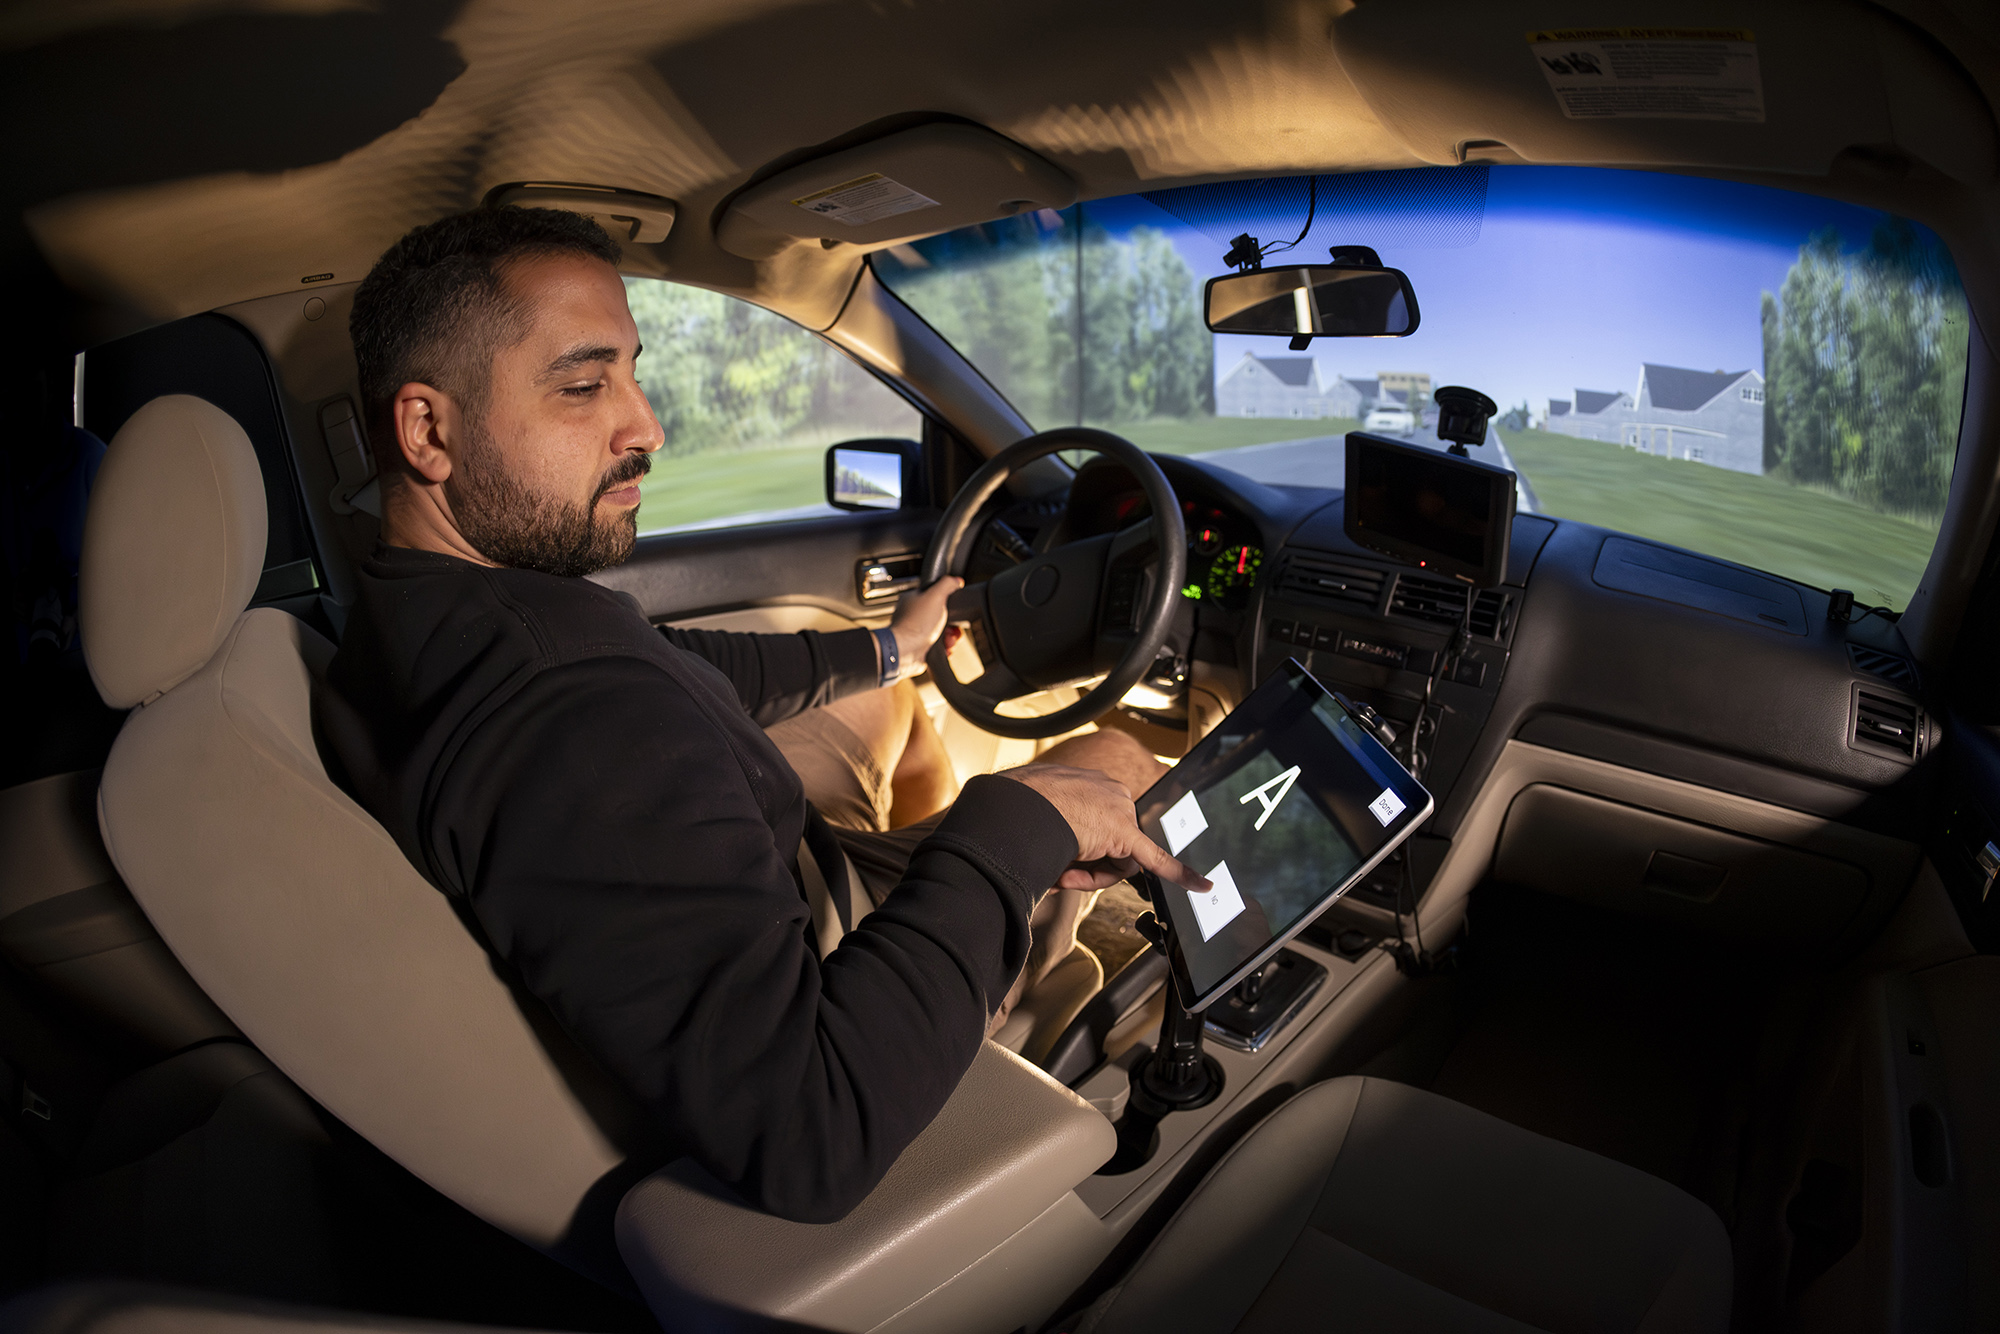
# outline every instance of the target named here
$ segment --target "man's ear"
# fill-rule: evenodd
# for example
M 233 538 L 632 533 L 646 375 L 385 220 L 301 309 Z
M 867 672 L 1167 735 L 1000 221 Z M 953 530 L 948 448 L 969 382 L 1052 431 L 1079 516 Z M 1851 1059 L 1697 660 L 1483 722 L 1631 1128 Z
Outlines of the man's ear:
M 449 395 L 433 386 L 418 382 L 402 385 L 392 401 L 392 416 L 398 448 L 415 479 L 432 484 L 442 484 L 452 474 L 455 450 L 459 437 L 459 413 Z

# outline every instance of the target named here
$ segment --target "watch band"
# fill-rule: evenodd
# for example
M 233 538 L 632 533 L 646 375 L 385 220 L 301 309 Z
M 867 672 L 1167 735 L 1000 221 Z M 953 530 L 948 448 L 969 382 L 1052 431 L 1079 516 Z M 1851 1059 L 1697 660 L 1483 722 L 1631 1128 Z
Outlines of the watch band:
M 878 628 L 873 631 L 878 646 L 880 661 L 880 674 L 878 686 L 885 687 L 895 683 L 900 677 L 900 653 L 895 637 L 890 629 Z

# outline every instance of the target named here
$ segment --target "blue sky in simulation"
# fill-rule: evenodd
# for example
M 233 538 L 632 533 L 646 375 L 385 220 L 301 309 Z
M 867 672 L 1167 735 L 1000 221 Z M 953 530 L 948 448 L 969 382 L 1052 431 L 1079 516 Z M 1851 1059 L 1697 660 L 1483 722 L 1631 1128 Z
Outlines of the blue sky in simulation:
M 1287 258 L 1324 263 L 1329 244 L 1370 244 L 1412 279 L 1423 314 L 1418 332 L 1404 339 L 1317 340 L 1312 349 L 1323 385 L 1337 374 L 1368 379 L 1383 371 L 1429 372 L 1435 384 L 1461 383 L 1483 390 L 1505 408 L 1526 400 L 1538 416 L 1549 398 L 1570 398 L 1576 388 L 1634 391 L 1644 361 L 1708 370 L 1763 370 L 1759 307 L 1762 292 L 1777 292 L 1809 233 L 1829 224 L 1839 227 L 1845 249 L 1860 248 L 1883 214 L 1791 191 L 1659 174 L 1573 168 L 1491 168 L 1484 216 L 1471 245 L 1409 245 L 1409 230 L 1393 218 L 1321 209 L 1310 234 Z M 1164 229 L 1195 273 L 1204 279 L 1222 272 L 1226 239 L 1202 234 L 1141 197 L 1089 203 L 1088 217 L 1117 234 L 1139 224 Z M 1292 356 L 1282 339 L 1220 334 L 1215 341 L 1218 380 L 1248 352 Z M 1259 217 L 1246 213 L 1240 225 L 1266 242 L 1295 237 L 1304 215 Z

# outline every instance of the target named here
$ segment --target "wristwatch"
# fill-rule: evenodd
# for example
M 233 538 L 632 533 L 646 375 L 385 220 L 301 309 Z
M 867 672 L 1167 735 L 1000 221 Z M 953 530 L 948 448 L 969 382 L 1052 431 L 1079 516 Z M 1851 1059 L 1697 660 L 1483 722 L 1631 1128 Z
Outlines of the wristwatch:
M 878 628 L 873 631 L 878 646 L 880 663 L 879 688 L 894 684 L 900 677 L 900 651 L 893 633 L 889 628 Z

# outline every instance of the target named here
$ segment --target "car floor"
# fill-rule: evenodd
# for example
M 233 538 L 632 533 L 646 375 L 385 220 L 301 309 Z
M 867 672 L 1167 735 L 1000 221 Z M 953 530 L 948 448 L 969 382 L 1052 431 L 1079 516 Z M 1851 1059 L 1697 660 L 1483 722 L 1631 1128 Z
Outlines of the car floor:
M 1602 1155 L 1671 1182 L 1708 1204 L 1734 1232 L 1753 1138 L 1782 1098 L 1812 977 L 1766 952 L 1726 948 L 1649 923 L 1490 883 L 1475 892 L 1466 930 L 1444 969 L 1417 982 L 1411 1016 L 1397 1040 L 1359 1071 L 1413 1083 L 1524 1128 Z

